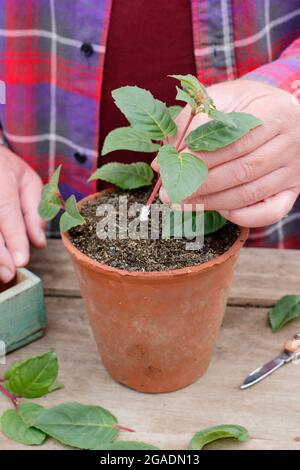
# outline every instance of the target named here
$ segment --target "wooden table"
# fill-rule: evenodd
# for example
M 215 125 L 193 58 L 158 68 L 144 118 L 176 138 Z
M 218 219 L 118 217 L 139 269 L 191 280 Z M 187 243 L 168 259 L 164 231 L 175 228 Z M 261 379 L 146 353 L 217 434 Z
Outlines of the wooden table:
M 97 404 L 109 409 L 118 417 L 120 423 L 136 430 L 135 434 L 121 433 L 121 439 L 143 440 L 164 449 L 184 449 L 195 432 L 205 427 L 223 423 L 241 424 L 249 430 L 252 439 L 245 445 L 227 441 L 213 444 L 210 448 L 257 449 L 300 449 L 300 365 L 287 365 L 267 379 L 250 389 L 242 391 L 238 388 L 246 374 L 278 353 L 284 341 L 300 330 L 300 320 L 293 321 L 277 334 L 272 334 L 267 322 L 268 308 L 282 295 L 290 293 L 300 293 L 300 252 L 258 249 L 244 249 L 240 258 L 224 322 L 211 365 L 205 376 L 190 387 L 173 393 L 157 395 L 140 394 L 116 383 L 110 378 L 100 362 L 93 337 L 87 322 L 82 302 L 72 267 L 60 241 L 50 241 L 47 249 L 42 252 L 34 251 L 30 269 L 42 277 L 44 284 L 48 317 L 48 327 L 45 337 L 8 356 L 8 363 L 53 349 L 58 353 L 60 365 L 59 380 L 65 384 L 65 389 L 50 394 L 36 401 L 46 406 L 51 406 L 68 401 L 76 401 L 88 404 Z M 8 440 L 0 432 L 0 449 L 22 449 L 26 447 Z M 41 449 L 64 448 L 49 438 Z M 0 400 L 0 412 L 8 408 L 10 403 L 1 395 Z M 6 366 L 0 365 L 0 375 Z

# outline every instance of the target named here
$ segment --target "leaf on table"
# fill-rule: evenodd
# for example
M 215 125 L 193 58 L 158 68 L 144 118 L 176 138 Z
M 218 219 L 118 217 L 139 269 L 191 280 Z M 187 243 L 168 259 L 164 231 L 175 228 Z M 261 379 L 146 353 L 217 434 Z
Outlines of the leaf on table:
M 44 395 L 48 393 L 50 387 L 55 383 L 58 373 L 58 362 L 56 352 L 48 352 L 42 355 L 32 357 L 13 365 L 6 373 L 9 390 L 16 395 L 28 398 L 36 398 Z
M 8 393 L 9 391 L 12 395 L 13 393 L 9 386 L 9 381 L 5 380 L 7 381 L 4 381 L 2 385 L 8 390 Z
M 150 444 L 144 443 L 146 442 L 134 441 L 118 441 L 114 442 L 109 442 L 98 447 L 93 450 L 160 450 L 159 448 Z
M 20 414 L 15 410 L 8 410 L 4 412 L 1 418 L 1 425 L 2 431 L 6 437 L 14 441 L 27 445 L 41 445 L 46 438 L 46 434 L 40 430 L 33 427 L 28 427 L 25 423 Z
M 49 393 L 51 393 L 65 388 L 64 384 L 56 382 L 51 386 L 49 387 L 48 392 Z
M 105 155 L 110 152 L 118 150 L 129 150 L 143 152 L 154 152 L 158 150 L 160 146 L 152 142 L 150 138 L 145 133 L 138 129 L 131 127 L 122 127 L 124 128 L 119 128 L 112 131 L 106 136 L 103 146 L 101 154 Z
M 85 220 L 83 216 L 81 215 L 77 206 L 77 202 L 75 196 L 71 195 L 67 200 L 65 204 L 65 211 L 61 217 L 60 222 L 60 228 L 61 232 L 66 232 L 70 230 L 72 228 L 81 225 L 85 224 Z
M 117 422 L 117 418 L 107 410 L 99 406 L 91 406 L 78 403 L 65 403 L 43 411 L 34 422 L 34 426 L 41 430 L 63 444 L 82 449 L 94 449 L 105 443 L 112 441 L 118 435 Z
M 246 113 L 241 113 L 233 112 L 226 115 L 233 120 L 236 125 L 236 127 L 229 126 L 223 122 L 214 120 L 208 122 L 189 133 L 185 140 L 185 142 L 190 149 L 196 151 L 213 151 L 226 146 L 234 142 L 246 134 L 252 129 L 262 124 L 262 121 L 254 116 Z
M 44 407 L 38 404 L 34 403 L 20 403 L 18 407 L 18 413 L 27 427 L 32 427 L 35 420 L 44 409 Z
M 179 203 L 192 194 L 198 189 L 205 180 L 208 174 L 208 170 L 204 162 L 199 158 L 189 153 L 178 153 L 172 145 L 167 144 L 160 148 L 157 159 L 157 161 L 160 167 L 160 173 L 164 187 L 172 203 Z
M 24 363 L 24 362 L 28 360 L 29 359 L 24 359 L 26 360 L 20 360 L 13 362 L 9 368 L 4 372 L 4 379 L 8 381 L 13 374 L 15 369 L 20 365 Z
M 174 119 L 178 116 L 181 111 L 182 111 L 183 107 L 179 105 L 172 105 L 174 106 L 169 106 L 168 109 L 172 118 L 173 119 Z
M 143 162 L 138 162 L 126 164 L 124 163 L 113 162 L 104 165 L 97 169 L 95 173 L 90 177 L 90 180 L 97 179 L 103 180 L 111 183 L 117 186 L 122 189 L 127 190 L 135 189 L 140 187 L 147 186 L 151 185 L 153 178 L 154 174 L 152 168 L 147 163 Z
M 141 88 L 134 86 L 127 86 L 116 89 L 111 93 L 116 105 L 126 117 L 133 127 L 142 131 L 152 139 L 157 140 L 161 140 L 169 136 L 173 136 L 177 133 L 177 128 L 166 105 L 162 101 L 155 99 L 150 92 Z
M 247 430 L 243 427 L 238 425 L 224 424 L 220 425 L 207 428 L 195 434 L 191 441 L 189 445 L 189 450 L 200 450 L 206 445 L 217 440 L 227 438 L 232 438 L 236 439 L 241 442 L 245 442 L 249 439 L 249 435 Z
M 269 319 L 271 326 L 273 332 L 277 332 L 287 323 L 299 317 L 300 317 L 300 295 L 286 295 L 281 298 L 272 308 L 269 313 Z

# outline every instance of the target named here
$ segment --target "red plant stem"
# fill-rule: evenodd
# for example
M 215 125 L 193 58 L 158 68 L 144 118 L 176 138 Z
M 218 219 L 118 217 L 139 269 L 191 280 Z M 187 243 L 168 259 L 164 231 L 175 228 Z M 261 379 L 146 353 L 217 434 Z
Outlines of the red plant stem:
M 121 431 L 134 432 L 136 431 L 130 428 L 126 427 L 125 427 L 121 425 L 115 425 L 115 428 Z
M 159 177 L 147 201 L 146 206 L 150 206 L 153 202 L 155 198 L 158 193 L 162 183 L 161 177 Z
M 18 401 L 16 397 L 7 390 L 4 386 L 0 384 L 0 391 L 12 402 L 13 406 L 17 409 L 18 407 Z
M 178 153 L 180 153 L 185 149 L 186 145 L 182 145 L 181 148 L 178 149 Z
M 180 146 L 190 125 L 194 116 L 195 115 L 191 112 L 189 117 L 183 130 L 179 140 L 176 146 L 176 151 L 180 152 L 184 149 L 184 145 L 183 147 L 179 149 Z M 159 177 L 148 199 L 146 203 L 146 206 L 150 206 L 153 202 L 160 189 L 162 182 L 161 177 Z
M 63 198 L 59 192 L 57 193 L 56 194 L 57 198 L 60 200 L 62 208 L 65 209 L 65 202 Z
M 190 125 L 195 114 L 191 112 L 188 120 L 187 121 L 180 138 L 176 146 L 176 149 L 179 153 L 182 149 L 182 147 L 179 151 L 180 146 L 182 143 L 186 133 Z

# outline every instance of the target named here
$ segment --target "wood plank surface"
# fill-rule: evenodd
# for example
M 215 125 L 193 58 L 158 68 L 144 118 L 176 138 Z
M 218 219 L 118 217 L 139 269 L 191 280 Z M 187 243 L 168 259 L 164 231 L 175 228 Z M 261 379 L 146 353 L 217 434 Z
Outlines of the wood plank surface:
M 238 385 L 250 371 L 278 353 L 284 340 L 300 329 L 300 319 L 288 325 L 280 333 L 272 334 L 267 323 L 267 309 L 250 307 L 228 307 L 212 363 L 206 375 L 190 387 L 173 393 L 154 395 L 140 394 L 114 382 L 108 375 L 101 364 L 80 298 L 47 297 L 48 327 L 45 337 L 8 356 L 8 365 L 17 360 L 53 349 L 58 353 L 60 365 L 59 381 L 65 383 L 65 388 L 35 401 L 48 406 L 70 401 L 101 405 L 109 409 L 118 417 L 120 424 L 136 429 L 136 434 L 121 433 L 121 439 L 142 439 L 163 449 L 185 449 L 192 435 L 204 427 L 224 423 L 242 424 L 250 431 L 251 439 L 247 444 L 238 444 L 230 441 L 211 445 L 210 448 L 255 449 L 300 449 L 300 398 L 299 391 L 300 365 L 287 365 L 266 380 L 250 389 L 241 391 Z M 25 449 L 26 447 L 8 440 L 0 432 L 0 449 Z M 42 449 L 64 448 L 49 438 Z M 4 396 L 0 396 L 0 413 L 10 405 Z M 64 275 L 68 269 L 63 262 L 60 284 L 66 286 Z M 48 280 L 58 287 L 58 282 L 48 270 Z M 6 366 L 0 365 L 1 376 Z
M 300 294 L 300 251 L 292 250 L 274 250 L 266 249 L 246 248 L 242 251 L 239 259 L 229 300 L 230 305 L 270 306 L 284 294 Z M 33 250 L 29 268 L 35 273 L 42 277 L 46 295 L 57 296 L 80 297 L 80 293 L 71 262 L 60 240 L 49 240 L 47 248 L 41 252 Z

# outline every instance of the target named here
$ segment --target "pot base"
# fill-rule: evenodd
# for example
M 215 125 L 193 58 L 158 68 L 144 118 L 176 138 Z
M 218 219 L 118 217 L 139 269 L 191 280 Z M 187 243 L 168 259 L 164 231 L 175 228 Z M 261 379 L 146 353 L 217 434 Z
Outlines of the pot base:
M 209 362 L 202 372 L 197 371 L 196 376 L 190 377 L 186 377 L 186 369 L 181 374 L 171 378 L 171 377 L 161 376 L 150 366 L 141 374 L 137 374 L 132 377 L 125 379 L 117 375 L 117 371 L 111 368 L 107 364 L 103 364 L 110 376 L 113 380 L 126 387 L 141 393 L 150 394 L 170 393 L 188 387 L 204 376 L 208 368 Z M 139 379 L 144 376 L 144 381 Z

